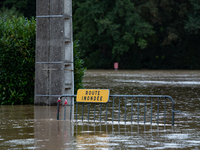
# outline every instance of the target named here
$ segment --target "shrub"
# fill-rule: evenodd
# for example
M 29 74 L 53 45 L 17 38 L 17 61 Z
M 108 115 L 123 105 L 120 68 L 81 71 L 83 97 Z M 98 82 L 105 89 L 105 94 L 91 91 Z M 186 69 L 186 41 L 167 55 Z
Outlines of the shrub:
M 14 17 L 6 22 L 6 17 L 2 17 L 4 18 L 0 18 L 0 104 L 32 104 L 34 99 L 34 76 L 35 66 L 34 68 L 35 62 L 35 32 L 36 22 L 34 18 L 29 20 L 23 17 L 18 18 Z
M 86 68 L 83 67 L 84 62 L 82 61 L 84 60 L 80 59 L 80 52 L 77 51 L 78 46 L 79 48 L 78 40 L 75 40 L 74 43 L 73 48 L 74 52 L 73 50 L 74 54 L 74 93 L 76 94 L 78 89 L 84 88 L 83 87 L 82 80 L 84 76 L 84 71 L 85 73 Z

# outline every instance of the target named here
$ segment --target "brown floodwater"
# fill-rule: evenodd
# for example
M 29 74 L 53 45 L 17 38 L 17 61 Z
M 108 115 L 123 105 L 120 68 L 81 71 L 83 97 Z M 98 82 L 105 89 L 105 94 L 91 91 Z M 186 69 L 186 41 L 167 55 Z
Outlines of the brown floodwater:
M 200 98 L 200 71 L 170 70 L 159 70 L 155 71 L 151 70 L 96 70 L 87 70 L 83 81 L 85 88 L 92 88 L 109 89 L 111 95 L 170 95 L 174 100 L 176 104 L 175 109 L 182 112 L 175 115 L 175 126 L 159 124 L 160 125 L 154 124 L 152 125 L 147 122 L 146 124 L 134 122 L 124 124 L 123 122 L 117 123 L 91 123 L 73 122 L 61 120 L 57 121 L 56 118 L 56 107 L 25 105 L 27 106 L 0 106 L 0 149 L 14 149 L 12 150 L 21 149 L 87 149 L 186 149 L 200 149 L 200 108 L 199 104 Z M 63 117 L 63 108 L 60 113 Z M 67 108 L 67 114 L 69 114 L 69 108 Z

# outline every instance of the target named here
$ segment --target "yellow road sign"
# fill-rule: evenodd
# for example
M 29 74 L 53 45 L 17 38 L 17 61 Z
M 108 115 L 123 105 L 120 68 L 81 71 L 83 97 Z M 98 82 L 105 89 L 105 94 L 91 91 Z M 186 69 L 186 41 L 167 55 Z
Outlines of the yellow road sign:
M 109 90 L 107 89 L 79 89 L 77 93 L 77 97 L 76 101 L 79 102 L 88 102 L 103 103 L 107 103 L 109 98 Z

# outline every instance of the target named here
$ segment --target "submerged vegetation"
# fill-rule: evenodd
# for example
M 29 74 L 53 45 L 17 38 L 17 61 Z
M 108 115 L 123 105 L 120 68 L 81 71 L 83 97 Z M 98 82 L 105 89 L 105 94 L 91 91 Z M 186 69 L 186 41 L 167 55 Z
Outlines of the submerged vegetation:
M 4 17 L 0 19 L 0 104 L 33 104 L 34 94 L 34 88 L 35 56 L 35 30 L 36 22 L 34 18 L 30 19 L 27 19 L 23 17 L 13 17 L 12 19 L 8 20 Z
M 83 67 L 84 62 L 81 58 L 80 60 L 80 52 L 77 51 L 77 49 L 79 46 L 78 42 L 80 41 L 76 40 L 75 39 L 73 47 L 74 63 L 74 93 L 76 94 L 78 89 L 82 89 L 83 88 L 83 84 L 82 82 L 84 75 L 84 73 L 86 69 L 86 67 Z

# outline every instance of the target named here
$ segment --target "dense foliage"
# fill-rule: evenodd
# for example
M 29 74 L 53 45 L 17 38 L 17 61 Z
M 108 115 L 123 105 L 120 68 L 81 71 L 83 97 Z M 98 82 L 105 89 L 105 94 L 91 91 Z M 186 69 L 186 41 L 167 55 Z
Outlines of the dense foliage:
M 34 76 L 35 66 L 34 68 L 35 62 L 35 28 L 36 22 L 33 18 L 29 20 L 23 17 L 18 18 L 14 17 L 10 20 L 5 22 L 6 18 L 0 18 L 0 104 L 28 104 L 33 103 L 34 91 Z
M 84 73 L 86 69 L 87 68 L 83 67 L 83 65 L 84 63 L 82 59 L 80 59 L 80 52 L 77 51 L 78 46 L 79 48 L 78 40 L 75 40 L 73 44 L 73 50 L 74 54 L 73 52 L 74 58 L 74 93 L 76 94 L 78 89 L 84 88 L 83 87 L 83 85 L 82 80 L 84 76 Z
M 78 50 L 80 53 L 80 57 L 84 59 L 86 68 L 113 68 L 113 62 L 119 62 L 119 67 L 125 69 L 200 69 L 200 48 L 199 44 L 200 34 L 200 1 L 196 0 L 125 0 L 115 0 L 111 1 L 107 0 L 102 1 L 98 0 L 73 0 L 73 22 L 74 38 L 80 40 Z M 35 14 L 35 0 L 3 0 L 0 3 L 0 8 L 4 7 L 9 8 L 15 7 L 16 10 L 28 17 Z
M 31 17 L 35 17 L 36 13 L 36 0 L 1 0 L 0 4 L 0 8 L 15 9 L 26 17 L 31 18 Z M 16 14 L 15 15 L 16 17 Z
M 74 37 L 80 39 L 80 48 L 81 56 L 86 61 L 85 65 L 89 68 L 113 68 L 113 63 L 118 61 L 120 68 L 135 69 L 140 69 L 144 68 L 149 69 L 200 69 L 200 50 L 199 43 L 200 35 L 199 31 L 200 25 L 200 1 L 192 0 L 182 0 L 178 1 L 174 0 L 153 0 L 149 1 L 145 0 L 116 0 L 112 1 L 104 0 L 106 1 L 92 0 L 75 0 L 73 3 Z

